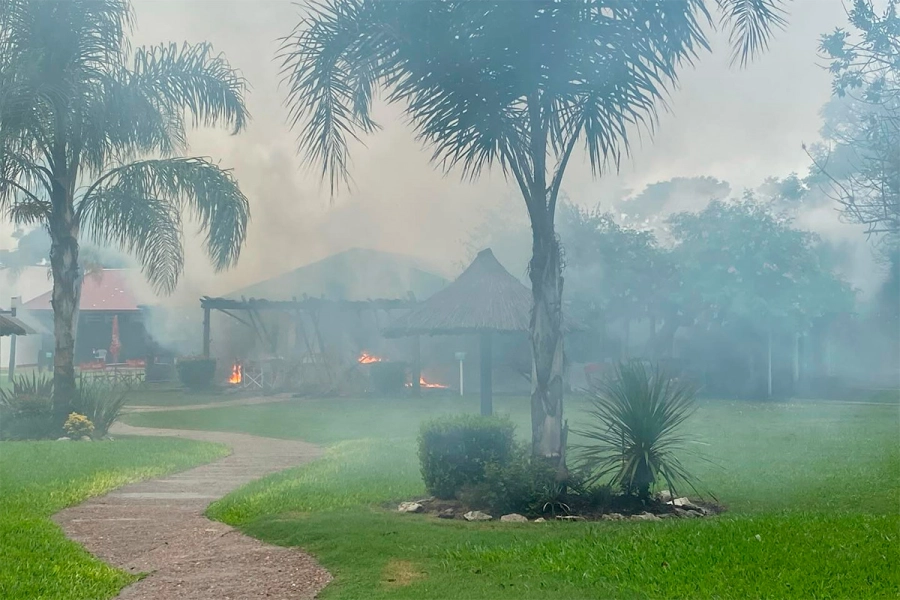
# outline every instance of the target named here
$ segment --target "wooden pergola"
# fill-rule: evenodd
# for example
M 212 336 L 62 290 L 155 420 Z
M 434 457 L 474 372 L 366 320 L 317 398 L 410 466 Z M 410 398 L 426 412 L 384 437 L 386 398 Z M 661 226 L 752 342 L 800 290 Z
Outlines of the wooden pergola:
M 210 353 L 211 323 L 211 311 L 218 311 L 249 327 L 264 346 L 274 351 L 277 342 L 274 334 L 262 318 L 262 312 L 278 312 L 295 316 L 300 327 L 301 334 L 310 356 L 317 356 L 324 353 L 325 343 L 319 325 L 321 312 L 326 308 L 334 308 L 351 312 L 409 310 L 419 305 L 411 292 L 408 299 L 335 300 L 322 298 L 306 297 L 289 300 L 274 300 L 251 298 L 236 299 L 217 297 L 203 297 L 200 302 L 203 313 L 203 354 L 208 357 Z M 414 394 L 420 394 L 421 362 L 417 337 L 413 349 L 414 358 L 413 365 L 412 389 Z M 311 331 L 307 332 L 303 326 L 300 318 L 301 314 L 306 314 L 311 324 Z

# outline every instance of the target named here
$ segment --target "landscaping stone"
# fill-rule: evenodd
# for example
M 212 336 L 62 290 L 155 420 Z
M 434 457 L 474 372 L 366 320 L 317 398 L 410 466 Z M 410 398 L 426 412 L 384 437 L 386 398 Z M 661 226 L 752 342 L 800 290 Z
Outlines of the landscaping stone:
M 545 523 L 546 521 L 547 520 L 542 517 L 541 517 L 534 520 L 533 523 Z
M 681 497 L 683 498 L 678 498 L 671 500 L 671 504 L 677 507 L 685 507 L 692 504 L 687 497 Z
M 452 508 L 448 508 L 442 510 L 437 514 L 438 518 L 445 519 L 451 519 L 455 518 L 455 512 Z
M 610 521 L 619 521 L 626 520 L 626 517 L 624 515 L 617 513 L 610 513 L 601 515 L 601 520 Z
M 481 511 L 470 511 L 463 515 L 464 519 L 471 522 L 478 521 L 487 521 L 492 520 L 493 517 L 490 515 Z
M 63 437 L 57 438 L 56 442 L 57 441 L 70 441 L 72 440 L 68 437 L 64 436 Z
M 688 510 L 680 508 L 675 508 L 675 514 L 680 517 L 687 518 L 698 518 L 701 516 L 699 513 L 692 510 Z
M 502 522 L 525 523 L 529 520 L 524 516 L 520 514 L 514 513 L 501 516 L 500 521 Z
M 420 503 L 416 502 L 402 502 L 398 507 L 398 512 L 407 513 L 419 513 L 424 511 L 424 507 Z
M 662 502 L 665 503 L 671 502 L 673 498 L 672 493 L 668 490 L 661 490 L 657 495 L 657 499 Z
M 81 436 L 80 439 L 80 441 L 89 441 L 87 442 L 93 441 L 91 437 L 87 436 Z
M 572 522 L 577 521 L 585 521 L 586 519 L 584 517 L 573 515 L 560 516 L 556 516 L 556 519 L 559 520 Z
M 647 512 L 643 512 L 645 513 L 638 514 L 631 516 L 631 520 L 640 521 L 657 521 L 662 520 L 658 516 Z

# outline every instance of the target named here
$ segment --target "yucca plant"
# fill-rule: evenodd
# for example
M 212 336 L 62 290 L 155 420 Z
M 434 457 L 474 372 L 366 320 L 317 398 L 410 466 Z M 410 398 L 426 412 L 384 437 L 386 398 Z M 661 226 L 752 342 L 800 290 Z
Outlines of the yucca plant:
M 682 426 L 694 412 L 697 388 L 692 383 L 671 376 L 657 367 L 649 369 L 640 361 L 619 364 L 611 376 L 594 384 L 591 389 L 591 422 L 584 430 L 573 431 L 587 441 L 574 447 L 578 461 L 594 482 L 611 477 L 611 484 L 620 486 L 625 493 L 647 500 L 656 481 L 664 480 L 674 495 L 681 484 L 687 484 L 696 491 L 696 480 L 683 466 L 677 455 L 690 451 L 686 446 L 688 439 L 681 434 Z

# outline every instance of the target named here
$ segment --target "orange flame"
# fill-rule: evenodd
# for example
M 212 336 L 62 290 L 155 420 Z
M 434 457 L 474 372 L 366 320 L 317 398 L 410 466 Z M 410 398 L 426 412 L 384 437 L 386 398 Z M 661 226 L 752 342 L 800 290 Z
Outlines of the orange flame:
M 437 383 L 431 383 L 424 379 L 424 377 L 420 376 L 419 384 L 421 388 L 438 389 L 447 389 L 448 386 Z M 412 383 L 407 383 L 406 386 L 408 387 L 412 387 Z
M 240 384 L 242 381 L 242 366 L 238 363 L 233 363 L 232 373 L 229 379 L 228 378 L 228 383 L 233 384 Z
M 368 364 L 380 362 L 384 362 L 382 358 L 372 355 L 364 351 L 361 354 L 358 359 L 358 363 L 363 364 Z

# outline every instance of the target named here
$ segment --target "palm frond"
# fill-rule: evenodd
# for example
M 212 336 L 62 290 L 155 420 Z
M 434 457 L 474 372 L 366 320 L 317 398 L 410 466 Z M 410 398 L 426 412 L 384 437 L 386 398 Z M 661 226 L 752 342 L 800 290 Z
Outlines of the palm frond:
M 787 22 L 784 16 L 785 12 L 782 0 L 717 0 L 721 13 L 720 26 L 729 29 L 729 41 L 732 46 L 732 64 L 739 63 L 744 66 L 759 53 L 766 50 L 773 30 L 783 28 Z
M 132 75 L 134 85 L 143 88 L 145 94 L 154 99 L 165 109 L 163 114 L 170 114 L 173 109 L 185 109 L 192 115 L 194 125 L 212 126 L 221 124 L 231 128 L 233 133 L 242 131 L 249 121 L 249 115 L 243 99 L 248 84 L 237 70 L 233 68 L 222 54 L 214 54 L 210 43 L 191 45 L 186 43 L 179 48 L 176 44 L 138 49 L 135 53 Z
M 231 173 L 204 159 L 198 158 L 175 158 L 141 161 L 118 168 L 106 174 L 86 192 L 78 208 L 78 217 L 86 231 L 97 243 L 114 243 L 136 254 L 143 264 L 145 274 L 159 291 L 170 292 L 174 289 L 183 268 L 181 215 L 184 210 L 198 220 L 204 233 L 207 252 L 216 269 L 221 270 L 236 265 L 245 238 L 249 219 L 249 204 Z

